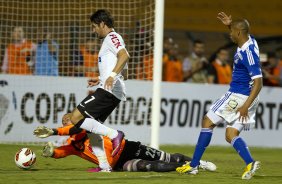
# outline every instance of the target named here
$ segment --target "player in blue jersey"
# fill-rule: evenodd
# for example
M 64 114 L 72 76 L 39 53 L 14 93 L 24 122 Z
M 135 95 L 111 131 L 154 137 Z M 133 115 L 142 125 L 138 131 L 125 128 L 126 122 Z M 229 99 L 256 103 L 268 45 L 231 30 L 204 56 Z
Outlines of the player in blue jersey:
M 260 166 L 260 162 L 254 160 L 244 140 L 239 135 L 243 129 L 248 130 L 254 126 L 255 122 L 255 114 L 258 104 L 258 95 L 262 87 L 262 75 L 259 57 L 259 49 L 256 41 L 249 33 L 249 25 L 248 21 L 243 19 L 234 21 L 232 21 L 231 16 L 227 16 L 224 12 L 218 13 L 218 19 L 222 21 L 223 24 L 229 27 L 231 40 L 239 46 L 234 56 L 234 64 L 233 68 L 232 81 L 230 85 L 230 89 L 218 100 L 213 104 L 208 112 L 205 116 L 202 123 L 202 127 L 194 153 L 192 161 L 176 169 L 177 172 L 182 173 L 197 174 L 198 170 L 199 162 L 206 148 L 209 144 L 212 136 L 213 130 L 219 123 L 225 122 L 227 123 L 226 130 L 226 141 L 231 144 L 245 162 L 246 166 L 245 170 L 242 176 L 242 179 L 251 179 L 255 172 Z

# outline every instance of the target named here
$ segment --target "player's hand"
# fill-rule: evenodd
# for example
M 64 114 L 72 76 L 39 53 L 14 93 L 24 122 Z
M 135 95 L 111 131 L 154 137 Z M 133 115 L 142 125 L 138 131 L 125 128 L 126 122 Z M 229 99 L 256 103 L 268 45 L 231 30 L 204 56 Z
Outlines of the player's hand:
M 52 157 L 54 153 L 54 144 L 53 146 L 52 142 L 48 142 L 44 147 L 42 151 L 42 156 L 47 157 Z
M 220 12 L 220 14 L 219 12 L 217 18 L 222 21 L 223 24 L 227 26 L 230 26 L 232 21 L 232 19 L 231 15 L 229 16 L 227 16 L 224 12 Z
M 249 118 L 248 113 L 248 107 L 242 106 L 238 108 L 236 112 L 238 113 L 239 112 L 240 113 L 239 117 L 239 121 L 241 121 L 243 123 L 247 123 Z
M 100 81 L 99 77 L 94 77 L 89 79 L 88 80 L 88 86 L 86 87 L 92 87 L 97 85 L 101 82 Z
M 105 82 L 104 89 L 108 90 L 112 90 L 114 83 L 114 78 L 112 77 L 108 77 L 108 78 Z
M 48 128 L 44 126 L 40 126 L 36 128 L 33 133 L 36 137 L 43 138 L 49 137 L 49 136 L 53 135 L 54 131 L 50 128 Z

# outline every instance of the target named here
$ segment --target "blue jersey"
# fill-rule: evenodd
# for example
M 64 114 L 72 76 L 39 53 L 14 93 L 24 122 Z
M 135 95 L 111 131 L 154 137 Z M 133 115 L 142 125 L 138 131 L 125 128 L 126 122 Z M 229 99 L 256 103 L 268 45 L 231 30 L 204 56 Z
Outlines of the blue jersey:
M 250 94 L 251 88 L 252 90 L 253 79 L 257 78 L 262 77 L 262 75 L 259 56 L 259 49 L 256 41 L 253 37 L 249 36 L 249 40 L 240 48 L 238 47 L 236 52 L 234 56 L 234 60 L 232 78 L 232 82 L 231 82 L 229 91 L 232 92 L 241 94 L 249 96 Z

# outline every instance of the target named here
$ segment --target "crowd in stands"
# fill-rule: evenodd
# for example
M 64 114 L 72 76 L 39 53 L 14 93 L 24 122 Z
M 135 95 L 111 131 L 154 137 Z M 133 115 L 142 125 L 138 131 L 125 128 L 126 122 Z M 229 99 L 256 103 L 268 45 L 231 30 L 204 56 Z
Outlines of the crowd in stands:
M 233 58 L 230 54 L 228 48 L 222 48 L 218 49 L 216 53 L 208 59 L 206 58 L 205 51 L 205 43 L 200 40 L 194 40 L 191 54 L 185 57 L 181 57 L 178 53 L 178 45 L 174 42 L 172 38 L 166 37 L 168 38 L 164 38 L 163 59 L 163 81 L 170 82 L 187 82 L 194 83 L 217 84 L 230 84 L 232 77 Z M 278 54 L 274 52 L 270 52 L 268 53 L 262 53 L 260 57 L 261 57 L 261 62 L 263 74 L 264 86 L 271 86 L 282 87 L 282 57 Z M 151 55 L 149 60 L 148 58 L 149 56 L 145 54 L 143 64 L 146 68 L 147 79 L 151 80 L 153 72 L 153 59 Z M 136 71 L 137 75 L 141 69 L 137 69 Z M 136 78 L 139 79 L 144 79 L 142 78 Z
M 171 37 L 165 37 L 163 44 L 163 71 L 162 75 L 163 81 L 170 82 L 184 82 L 195 83 L 218 84 L 228 84 L 231 82 L 232 70 L 232 62 L 233 58 L 230 54 L 228 48 L 220 48 L 214 55 L 208 59 L 205 52 L 205 43 L 201 40 L 194 40 L 192 46 L 192 53 L 186 56 L 182 56 L 178 53 L 179 47 Z M 11 74 L 27 75 L 60 76 L 59 45 L 52 37 L 52 33 L 46 28 L 39 28 L 37 31 L 37 43 L 27 40 L 22 27 L 15 27 L 11 35 L 12 39 L 11 43 L 7 45 L 3 59 L 0 73 Z M 90 37 L 85 42 L 80 44 L 77 51 L 77 56 L 68 69 L 69 76 L 81 76 L 90 77 L 97 76 L 98 54 L 98 44 L 96 39 Z M 278 86 L 282 87 L 282 57 L 281 52 L 271 52 L 267 53 L 261 53 L 260 57 L 262 66 L 264 86 Z M 138 56 L 138 63 L 132 68 L 134 75 L 133 79 L 142 80 L 153 80 L 153 44 L 144 42 L 142 56 Z
M 53 76 L 60 76 L 59 48 L 59 44 L 52 38 L 52 34 L 48 28 L 38 28 L 37 33 L 36 39 L 37 43 L 33 43 L 33 42 L 25 38 L 25 34 L 22 27 L 15 27 L 11 33 L 11 37 L 12 41 L 8 45 L 5 50 L 1 68 L 1 73 L 7 74 L 26 75 Z M 90 37 L 87 41 L 79 46 L 77 52 L 78 57 L 75 57 L 75 61 L 74 61 L 68 65 L 68 76 L 81 76 L 92 77 L 97 75 L 97 64 L 98 60 L 97 45 L 96 41 Z

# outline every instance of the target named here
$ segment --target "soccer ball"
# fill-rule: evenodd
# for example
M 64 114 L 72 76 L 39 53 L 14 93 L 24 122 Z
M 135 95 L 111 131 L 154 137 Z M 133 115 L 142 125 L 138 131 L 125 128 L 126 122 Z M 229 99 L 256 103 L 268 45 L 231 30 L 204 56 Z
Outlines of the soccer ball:
M 32 167 L 36 161 L 36 155 L 31 149 L 27 148 L 22 148 L 16 153 L 15 158 L 15 162 L 18 167 L 22 169 L 28 169 Z

